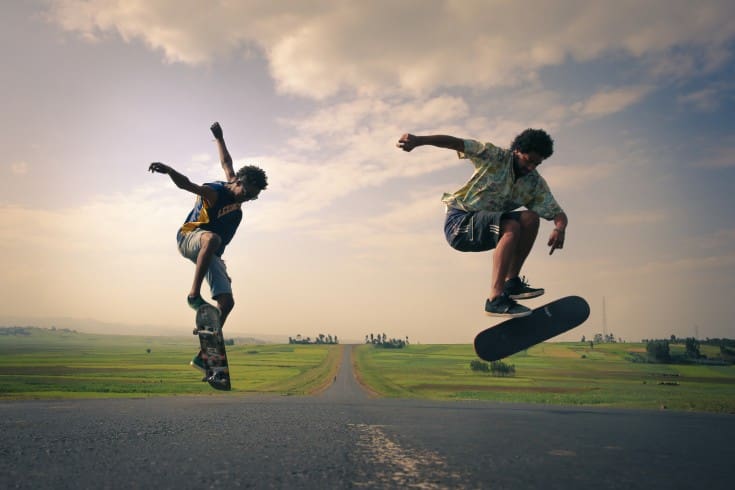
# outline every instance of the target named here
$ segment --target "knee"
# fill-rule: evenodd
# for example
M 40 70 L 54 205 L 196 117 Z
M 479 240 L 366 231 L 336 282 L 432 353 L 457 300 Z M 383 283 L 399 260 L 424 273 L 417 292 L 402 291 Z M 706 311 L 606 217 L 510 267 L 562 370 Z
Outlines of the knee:
M 224 294 L 217 297 L 216 300 L 221 311 L 224 316 L 230 313 L 234 307 L 234 299 L 232 295 L 228 294 Z
M 539 216 L 536 212 L 530 211 L 522 211 L 520 217 L 520 223 L 522 228 L 529 229 L 538 229 L 540 224 L 540 220 Z
M 211 246 L 217 248 L 219 248 L 222 242 L 221 237 L 217 234 L 212 232 L 208 232 L 201 235 L 201 244 L 202 248 L 207 246 Z
M 521 227 L 520 223 L 514 219 L 510 219 L 501 221 L 501 235 L 508 240 L 514 240 L 520 235 Z

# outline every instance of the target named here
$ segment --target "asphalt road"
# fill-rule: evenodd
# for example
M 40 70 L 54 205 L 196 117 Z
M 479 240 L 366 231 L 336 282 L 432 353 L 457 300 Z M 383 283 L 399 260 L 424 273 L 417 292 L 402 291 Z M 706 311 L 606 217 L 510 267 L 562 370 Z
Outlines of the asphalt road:
M 338 376 L 328 390 L 315 397 L 272 397 L 217 394 L 210 397 L 184 397 L 67 401 L 0 402 L 0 488 L 199 488 L 289 488 L 339 489 L 343 488 L 622 489 L 731 489 L 735 454 L 735 415 L 569 408 L 472 402 L 438 402 L 371 398 L 353 379 L 348 347 Z

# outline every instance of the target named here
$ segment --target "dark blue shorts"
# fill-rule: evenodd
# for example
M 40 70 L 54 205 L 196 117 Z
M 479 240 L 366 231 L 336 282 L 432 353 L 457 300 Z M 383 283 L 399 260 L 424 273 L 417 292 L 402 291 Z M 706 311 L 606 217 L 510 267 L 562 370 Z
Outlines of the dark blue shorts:
M 445 237 L 452 248 L 464 252 L 480 252 L 494 249 L 497 245 L 500 235 L 500 223 L 502 219 L 512 219 L 519 220 L 521 211 L 505 212 L 474 211 L 469 212 L 450 207 L 447 211 L 444 226 Z

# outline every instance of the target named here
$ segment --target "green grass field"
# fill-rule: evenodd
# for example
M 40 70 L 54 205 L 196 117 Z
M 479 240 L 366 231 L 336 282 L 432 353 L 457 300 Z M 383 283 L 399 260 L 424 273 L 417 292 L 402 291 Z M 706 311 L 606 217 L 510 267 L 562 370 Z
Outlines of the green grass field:
M 382 349 L 363 344 L 354 350 L 353 359 L 359 379 L 373 391 L 381 396 L 449 400 L 471 399 L 515 402 L 686 410 L 735 413 L 735 366 L 659 364 L 630 362 L 631 354 L 645 355 L 644 344 L 601 344 L 591 349 L 587 343 L 545 343 L 505 360 L 516 367 L 515 377 L 498 377 L 470 370 L 470 362 L 477 359 L 471 345 L 411 345 L 403 349 Z M 202 382 L 200 373 L 189 367 L 188 362 L 199 347 L 196 338 L 91 335 L 58 330 L 26 329 L 31 335 L 0 335 L 0 399 L 157 396 L 218 393 Z M 312 394 L 329 385 L 339 364 L 341 345 L 236 345 L 227 347 L 234 393 Z M 711 358 L 716 355 L 716 348 L 702 345 L 702 353 Z M 672 355 L 684 348 L 674 345 Z
M 198 349 L 198 339 L 193 336 L 179 338 L 93 335 L 42 329 L 28 329 L 31 335 L 0 335 L 0 399 L 33 398 L 116 397 L 217 393 L 206 383 L 200 382 L 201 374 L 187 365 Z M 317 391 L 335 375 L 341 350 L 337 346 L 315 345 L 228 345 L 228 358 L 234 392 L 249 393 L 305 394 Z
M 628 360 L 631 352 L 645 354 L 645 344 L 600 344 L 591 349 L 587 343 L 545 343 L 506 359 L 505 363 L 515 365 L 516 373 L 514 377 L 496 377 L 488 373 L 471 371 L 470 362 L 476 358 L 472 345 L 411 345 L 404 349 L 380 349 L 366 344 L 355 349 L 354 360 L 361 380 L 376 392 L 384 396 L 454 400 L 467 399 L 538 403 L 659 409 L 663 407 L 670 409 L 735 413 L 735 366 L 715 366 L 635 363 Z M 714 355 L 714 349 L 703 345 L 702 354 Z

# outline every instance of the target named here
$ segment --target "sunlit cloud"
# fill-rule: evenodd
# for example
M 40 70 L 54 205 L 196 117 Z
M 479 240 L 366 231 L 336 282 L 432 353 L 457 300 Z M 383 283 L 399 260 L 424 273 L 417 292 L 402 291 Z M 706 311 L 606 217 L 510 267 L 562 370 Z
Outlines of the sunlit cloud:
M 553 189 L 579 189 L 584 187 L 593 182 L 604 180 L 608 178 L 620 168 L 610 163 L 568 164 L 564 162 L 553 162 L 545 164 L 546 168 L 540 168 L 540 172 L 545 178 Z
M 575 104 L 573 111 L 582 116 L 593 117 L 600 117 L 619 112 L 640 101 L 648 93 L 653 89 L 649 86 L 638 86 L 634 87 L 626 87 L 600 91 L 590 97 L 586 100 Z
M 719 104 L 717 91 L 710 87 L 679 96 L 677 100 L 681 104 L 687 105 L 700 112 L 710 112 L 716 110 Z
M 0 254 L 3 258 L 3 273 L 13 280 L 14 287 L 8 289 L 0 301 L 0 311 L 11 313 L 27 302 L 27 294 L 34 296 L 33 308 L 28 313 L 54 311 L 60 315 L 75 315 L 79 311 L 85 311 L 84 317 L 127 317 L 126 305 L 137 304 L 139 308 L 153 299 L 149 296 L 146 286 L 154 276 L 161 285 L 175 278 L 180 280 L 176 247 L 175 234 L 185 213 L 186 199 L 172 192 L 161 191 L 168 186 L 155 185 L 131 190 L 126 194 L 93 196 L 82 205 L 44 209 L 2 205 L 0 209 L 4 219 L 0 222 L 0 231 L 6 239 L 0 242 Z
M 376 188 L 397 178 L 418 178 L 457 164 L 458 160 L 452 153 L 426 153 L 410 158 L 395 145 L 399 138 L 406 131 L 422 128 L 429 124 L 449 130 L 456 129 L 458 124 L 468 114 L 468 107 L 462 98 L 442 96 L 419 101 L 389 103 L 367 97 L 322 108 L 304 118 L 283 120 L 282 124 L 294 130 L 294 135 L 280 151 L 270 156 L 257 157 L 273 183 L 260 199 L 268 201 L 270 218 L 266 221 L 253 218 L 255 226 L 274 227 L 287 219 L 294 228 L 313 226 L 314 220 L 326 221 L 316 216 L 320 210 L 361 189 Z
M 364 95 L 391 92 L 426 94 L 438 88 L 456 86 L 480 88 L 504 86 L 536 79 L 541 68 L 562 64 L 568 58 L 584 63 L 610 54 L 645 59 L 646 66 L 669 56 L 674 48 L 693 46 L 703 51 L 711 63 L 721 63 L 726 52 L 722 47 L 735 36 L 735 28 L 730 21 L 734 8 L 731 2 L 714 0 L 699 2 L 695 10 L 687 0 L 669 0 L 578 3 L 573 0 L 562 0 L 537 6 L 538 15 L 528 18 L 526 2 L 506 3 L 496 9 L 481 1 L 454 2 L 450 0 L 435 2 L 432 8 L 425 8 L 425 2 L 336 2 L 327 0 L 280 4 L 261 0 L 215 4 L 193 1 L 91 0 L 51 0 L 47 16 L 57 24 L 90 40 L 113 33 L 128 41 L 141 40 L 153 50 L 161 51 L 167 61 L 205 65 L 214 59 L 235 54 L 251 56 L 255 53 L 266 56 L 277 87 L 284 92 L 322 99 L 345 90 Z M 585 109 L 596 114 L 609 110 L 609 101 L 599 100 Z M 523 30 L 510 19 L 525 18 Z

